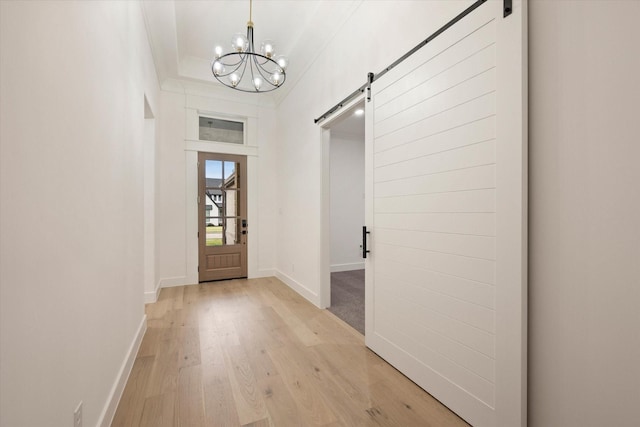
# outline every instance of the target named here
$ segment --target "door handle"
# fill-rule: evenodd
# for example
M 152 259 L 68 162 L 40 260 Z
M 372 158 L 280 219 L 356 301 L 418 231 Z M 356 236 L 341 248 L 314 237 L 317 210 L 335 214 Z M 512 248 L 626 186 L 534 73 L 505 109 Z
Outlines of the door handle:
M 363 226 L 362 231 L 362 256 L 365 260 L 367 257 L 367 253 L 370 253 L 370 250 L 367 249 L 367 235 L 371 233 L 368 231 L 366 226 Z

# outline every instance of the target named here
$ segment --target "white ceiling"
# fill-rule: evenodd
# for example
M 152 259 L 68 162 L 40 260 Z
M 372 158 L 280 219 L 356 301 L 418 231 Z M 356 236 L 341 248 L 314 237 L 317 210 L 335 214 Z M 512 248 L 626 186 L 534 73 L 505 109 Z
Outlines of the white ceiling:
M 143 0 L 143 8 L 148 33 L 159 79 L 162 86 L 168 81 L 177 79 L 222 88 L 221 84 L 212 77 L 210 66 L 213 48 L 217 43 L 229 50 L 232 35 L 236 33 L 246 34 L 246 26 L 249 19 L 249 0 L 215 1 L 178 0 L 174 1 Z M 362 0 L 253 0 L 254 41 L 258 47 L 265 38 L 276 42 L 276 53 L 288 56 L 287 80 L 282 88 L 269 94 L 253 94 L 249 96 L 270 97 L 276 103 L 283 99 L 296 82 L 360 4 Z

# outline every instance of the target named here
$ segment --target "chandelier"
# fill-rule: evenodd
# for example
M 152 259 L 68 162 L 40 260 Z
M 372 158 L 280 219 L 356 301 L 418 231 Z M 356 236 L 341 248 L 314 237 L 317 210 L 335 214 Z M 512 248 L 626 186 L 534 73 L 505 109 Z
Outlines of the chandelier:
M 265 40 L 260 47 L 260 53 L 256 53 L 253 36 L 252 7 L 252 0 L 250 0 L 250 12 L 246 36 L 240 33 L 234 35 L 231 42 L 231 52 L 225 54 L 222 46 L 218 45 L 214 47 L 214 57 L 211 64 L 213 76 L 220 82 L 230 88 L 246 92 L 267 92 L 275 90 L 284 83 L 286 76 L 285 70 L 288 64 L 287 60 L 283 55 L 275 56 L 275 45 L 271 40 Z

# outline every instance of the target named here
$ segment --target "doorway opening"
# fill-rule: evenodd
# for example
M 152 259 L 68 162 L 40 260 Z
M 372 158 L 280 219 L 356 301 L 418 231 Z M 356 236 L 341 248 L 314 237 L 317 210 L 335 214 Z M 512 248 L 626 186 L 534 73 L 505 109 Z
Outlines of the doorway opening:
M 365 201 L 364 197 L 365 169 L 364 101 L 361 99 L 351 107 L 347 108 L 327 126 L 328 137 L 325 170 L 328 193 L 324 198 L 328 203 L 328 239 L 328 265 L 323 266 L 329 269 L 328 282 L 330 297 L 326 305 L 328 310 L 364 335 L 365 323 L 365 287 L 364 260 L 362 256 L 362 229 L 365 217 Z
M 199 265 L 198 270 L 200 282 L 247 277 L 247 229 L 246 156 L 200 152 L 198 156 L 199 181 L 198 214 Z

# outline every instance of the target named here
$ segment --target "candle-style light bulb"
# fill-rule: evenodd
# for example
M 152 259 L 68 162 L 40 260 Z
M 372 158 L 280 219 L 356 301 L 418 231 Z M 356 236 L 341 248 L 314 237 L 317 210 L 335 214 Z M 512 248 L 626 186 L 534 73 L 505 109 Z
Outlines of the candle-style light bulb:
M 232 73 L 229 77 L 230 82 L 234 88 L 235 87 L 239 84 L 240 78 L 238 74 L 236 73 Z
M 272 40 L 265 40 L 261 45 L 261 54 L 267 57 L 268 58 L 272 58 L 275 52 L 275 46 Z
M 272 81 L 274 85 L 279 86 L 281 82 L 282 78 L 282 74 L 279 72 L 277 71 L 272 74 Z
M 218 45 L 216 45 L 214 49 L 214 59 L 217 59 L 219 58 L 224 54 L 222 46 Z
M 249 43 L 249 42 L 246 36 L 240 33 L 238 33 L 233 36 L 231 45 L 232 45 L 233 50 L 237 52 L 244 52 L 248 49 Z
M 279 55 L 275 60 L 278 65 L 280 66 L 283 71 L 286 70 L 286 69 L 288 65 L 288 59 L 283 55 Z
M 224 73 L 225 69 L 222 63 L 216 60 L 213 64 L 213 70 L 214 74 L 218 76 Z
M 257 91 L 259 91 L 263 83 L 263 79 L 260 77 L 255 77 L 253 81 L 254 87 L 255 87 Z

